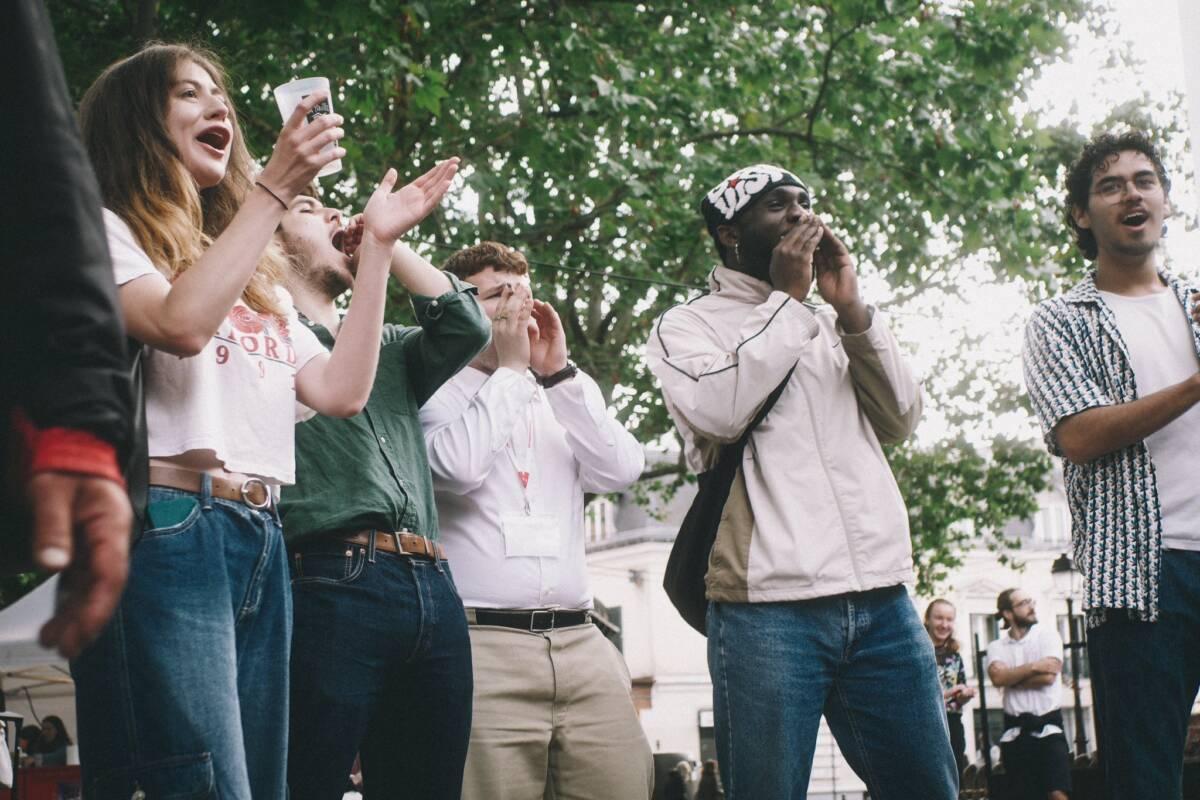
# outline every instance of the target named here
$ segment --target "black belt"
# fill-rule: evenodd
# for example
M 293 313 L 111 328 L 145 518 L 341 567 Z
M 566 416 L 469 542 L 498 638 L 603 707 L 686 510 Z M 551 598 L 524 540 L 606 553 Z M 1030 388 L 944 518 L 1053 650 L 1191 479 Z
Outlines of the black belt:
M 518 610 L 502 610 L 477 608 L 473 609 L 475 624 L 506 627 L 533 632 L 542 632 L 555 629 L 583 625 L 590 622 L 590 612 L 586 610 L 573 610 L 547 609 L 526 611 Z

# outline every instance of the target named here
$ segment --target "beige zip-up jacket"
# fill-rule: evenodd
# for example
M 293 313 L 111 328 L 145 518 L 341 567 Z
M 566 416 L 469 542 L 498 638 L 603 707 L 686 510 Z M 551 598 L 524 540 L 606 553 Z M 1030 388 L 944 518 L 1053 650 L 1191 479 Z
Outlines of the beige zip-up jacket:
M 737 440 L 771 392 L 796 365 L 776 405 L 752 433 L 721 520 L 706 579 L 708 598 L 726 603 L 801 600 L 897 585 L 913 579 L 907 511 L 879 442 L 900 442 L 915 430 L 922 408 L 921 392 L 882 316 L 873 310 L 870 329 L 854 336 L 839 331 L 833 311 L 798 302 L 756 278 L 719 266 L 710 275 L 710 293 L 665 311 L 656 324 L 646 348 L 647 363 L 660 381 L 668 410 L 682 435 L 689 467 L 698 472 L 714 466 L 720 445 Z

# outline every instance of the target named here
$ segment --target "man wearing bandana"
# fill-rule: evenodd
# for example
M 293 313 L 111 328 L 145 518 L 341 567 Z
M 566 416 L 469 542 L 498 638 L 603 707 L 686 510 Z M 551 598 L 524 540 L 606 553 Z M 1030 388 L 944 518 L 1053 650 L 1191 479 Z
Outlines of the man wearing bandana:
M 798 177 L 776 166 L 758 165 L 736 171 L 707 194 L 700 207 L 721 262 L 709 275 L 709 293 L 665 312 L 656 324 L 645 354 L 684 441 L 688 465 L 698 473 L 715 465 L 722 445 L 737 441 L 776 387 L 785 384 L 780 397 L 751 435 L 723 512 L 706 577 L 708 652 L 720 768 L 729 800 L 805 797 L 822 713 L 847 760 L 877 800 L 949 800 L 957 796 L 956 768 L 944 719 L 932 648 L 903 585 L 913 579 L 907 512 L 880 445 L 903 440 L 915 429 L 922 409 L 921 392 L 881 314 L 862 301 L 852 258 L 842 241 L 811 211 L 811 191 Z M 814 285 L 824 304 L 808 302 Z

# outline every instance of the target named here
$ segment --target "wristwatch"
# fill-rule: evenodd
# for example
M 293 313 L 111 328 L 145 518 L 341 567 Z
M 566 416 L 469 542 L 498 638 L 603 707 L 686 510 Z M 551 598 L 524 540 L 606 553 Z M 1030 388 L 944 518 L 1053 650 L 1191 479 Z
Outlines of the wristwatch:
M 558 384 L 574 377 L 578 372 L 578 366 L 568 359 L 566 366 L 554 373 L 544 376 L 535 374 L 536 382 L 544 389 L 548 389 Z

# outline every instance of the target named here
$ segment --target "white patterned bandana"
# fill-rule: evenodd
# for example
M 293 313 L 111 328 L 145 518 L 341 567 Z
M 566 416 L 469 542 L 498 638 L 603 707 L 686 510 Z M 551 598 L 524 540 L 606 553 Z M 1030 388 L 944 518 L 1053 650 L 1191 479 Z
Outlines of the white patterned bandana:
M 707 193 L 701 202 L 701 211 L 711 235 L 716 239 L 718 225 L 730 223 L 743 211 L 750 206 L 756 197 L 778 186 L 795 185 L 809 192 L 809 187 L 794 174 L 777 166 L 760 164 L 741 168 L 723 180 Z

